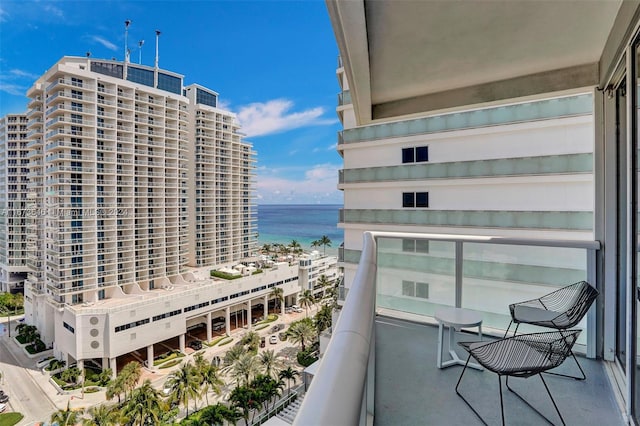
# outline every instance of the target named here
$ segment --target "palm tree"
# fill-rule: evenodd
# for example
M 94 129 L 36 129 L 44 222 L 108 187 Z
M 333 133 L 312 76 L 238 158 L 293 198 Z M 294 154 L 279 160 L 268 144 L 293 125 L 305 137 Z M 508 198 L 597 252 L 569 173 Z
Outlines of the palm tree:
M 319 241 L 319 244 L 324 247 L 324 253 L 322 254 L 326 255 L 326 248 L 327 246 L 330 247 L 332 242 L 331 241 L 328 237 L 329 236 L 323 235 Z
M 283 304 L 284 300 L 284 292 L 283 288 L 278 287 L 274 287 L 271 292 L 270 295 L 272 298 L 276 300 L 276 308 L 279 307 L 281 308 L 281 313 L 284 314 L 284 308 Z
M 209 390 L 213 390 L 215 394 L 220 395 L 222 387 L 225 386 L 225 382 L 222 379 L 218 367 L 210 364 L 208 364 L 200 370 L 200 375 L 201 379 L 200 384 L 202 388 L 202 393 L 205 395 L 207 407 L 209 405 L 208 398 L 208 394 Z
M 275 354 L 274 350 L 264 350 L 259 356 L 260 362 L 264 369 L 264 374 L 270 377 L 274 375 L 275 371 L 275 367 L 277 366 L 278 362 L 277 356 Z
M 81 372 L 76 366 L 68 368 L 60 373 L 60 379 L 61 379 L 68 383 L 73 384 L 77 383 L 78 378 L 81 374 Z
M 98 378 L 99 382 L 100 380 L 100 385 L 103 386 L 107 385 L 111 380 L 112 374 L 112 369 L 110 368 L 105 368 L 99 373 Z
M 111 400 L 115 396 L 117 396 L 119 405 L 121 402 L 121 394 L 126 392 L 124 380 L 124 376 L 121 375 L 121 374 L 116 377 L 116 379 L 111 381 L 107 386 L 106 392 L 105 396 L 107 400 Z
M 120 417 L 119 411 L 115 407 L 103 404 L 91 407 L 88 411 L 90 418 L 86 419 L 82 421 L 83 426 L 108 426 L 112 425 L 117 424 Z
M 258 400 L 255 390 L 250 388 L 247 386 L 239 386 L 234 388 L 229 397 L 229 400 L 232 404 L 232 408 L 242 411 L 242 416 L 244 419 L 247 426 L 250 424 L 249 419 L 249 415 L 252 410 L 257 410 L 261 408 L 261 406 Z
M 167 410 L 167 406 L 162 399 L 159 391 L 153 388 L 149 379 L 146 379 L 141 387 L 134 390 L 122 409 L 122 415 L 127 419 L 127 423 L 133 426 L 137 425 L 142 426 L 149 424 L 159 424 L 163 412 Z
M 313 248 L 320 247 L 321 245 L 320 241 L 319 240 L 315 240 L 311 242 L 311 248 Z
M 288 366 L 288 368 L 280 371 L 278 375 L 278 377 L 282 380 L 286 380 L 288 385 L 288 393 L 290 393 L 290 381 L 293 380 L 295 385 L 296 377 L 299 376 L 299 372 L 295 370 L 290 366 Z
M 314 318 L 314 325 L 318 334 L 318 341 L 322 331 L 328 328 L 332 325 L 332 308 L 328 305 L 322 305 L 318 312 L 316 314 Z
M 272 249 L 272 245 L 267 243 L 262 246 L 262 252 L 264 252 L 267 256 L 271 253 Z
M 60 426 L 67 426 L 76 425 L 80 420 L 83 413 L 83 409 L 70 410 L 70 402 L 68 402 L 66 409 L 60 409 L 55 412 L 51 415 L 50 422 L 52 423 L 56 423 Z
M 236 345 L 238 346 L 234 346 L 227 351 L 224 358 L 224 364 L 226 368 L 231 367 L 242 355 L 246 354 L 247 351 L 244 346 L 240 345 Z
M 136 361 L 132 361 L 127 363 L 121 371 L 119 376 L 122 376 L 122 385 L 124 390 L 126 400 L 127 391 L 132 392 L 137 385 L 142 373 L 142 368 L 140 363 Z
M 248 331 L 243 337 L 241 341 L 243 345 L 247 345 L 248 346 L 248 350 L 255 353 L 257 350 L 260 344 L 261 339 L 258 333 L 254 331 Z
M 199 377 L 193 365 L 189 361 L 179 369 L 175 371 L 170 375 L 165 383 L 165 388 L 169 388 L 170 399 L 183 404 L 185 408 L 187 417 L 188 417 L 188 403 L 190 399 L 197 399 L 199 392 Z
M 308 318 L 308 308 L 314 304 L 315 303 L 315 299 L 311 290 L 304 290 L 300 296 L 299 295 L 298 303 L 299 303 L 301 307 L 305 307 L 306 311 L 306 315 Z
M 226 421 L 235 425 L 237 419 L 242 416 L 234 409 L 232 409 L 223 404 L 219 403 L 204 408 L 199 412 L 200 416 L 199 418 L 205 425 L 222 425 Z
M 258 360 L 252 353 L 246 353 L 239 358 L 238 358 L 234 364 L 231 373 L 233 377 L 239 384 L 243 378 L 243 384 L 246 385 L 250 382 L 251 378 L 258 374 L 260 370 L 260 365 Z
M 299 321 L 292 324 L 287 332 L 287 336 L 288 335 L 292 342 L 301 344 L 301 350 L 305 352 L 305 342 L 312 340 L 315 335 L 315 331 L 312 324 L 311 325 L 310 319 L 306 321 Z
M 302 249 L 300 245 L 296 240 L 292 240 L 289 247 L 290 247 L 293 253 L 299 253 L 303 250 Z

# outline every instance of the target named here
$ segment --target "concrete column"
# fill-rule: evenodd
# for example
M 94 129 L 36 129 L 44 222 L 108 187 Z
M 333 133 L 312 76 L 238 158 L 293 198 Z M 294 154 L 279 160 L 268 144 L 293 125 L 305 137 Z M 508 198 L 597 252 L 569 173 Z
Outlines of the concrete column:
M 251 330 L 252 326 L 252 317 L 251 319 L 252 309 L 251 310 L 252 303 L 250 299 L 247 303 L 246 301 L 247 311 L 247 329 L 250 330 Z
M 225 310 L 225 331 L 227 336 L 230 336 L 231 332 L 230 327 L 230 306 L 227 306 Z
M 109 368 L 109 358 L 107 357 L 102 357 L 102 361 L 101 364 L 103 369 Z
M 179 350 L 184 353 L 185 351 L 185 344 L 186 334 L 181 334 L 179 337 Z
M 282 301 L 279 301 L 281 309 L 281 315 L 284 315 L 285 313 L 285 308 L 286 302 L 285 304 L 286 299 L 286 295 L 285 297 L 283 293 L 283 297 Z
M 264 315 L 263 315 L 265 320 L 267 319 L 268 315 L 268 305 L 269 299 L 268 295 L 265 295 L 264 298 Z
M 82 372 L 83 372 L 84 366 L 84 360 L 80 359 L 81 360 L 77 360 L 76 365 L 78 369 Z
M 117 376 L 117 365 L 116 358 L 109 358 L 109 368 L 111 368 L 112 372 L 112 379 L 115 380 Z
M 147 366 L 149 369 L 153 369 L 154 367 L 154 349 L 153 344 L 148 346 L 147 347 Z
M 212 339 L 212 317 L 211 312 L 210 312 L 206 314 L 206 335 L 207 343 L 211 341 Z

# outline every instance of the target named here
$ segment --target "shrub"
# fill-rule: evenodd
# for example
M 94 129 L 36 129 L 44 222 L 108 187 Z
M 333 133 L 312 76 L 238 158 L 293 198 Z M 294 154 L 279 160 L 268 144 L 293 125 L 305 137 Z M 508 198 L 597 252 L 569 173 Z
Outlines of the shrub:
M 34 343 L 25 347 L 26 350 L 31 354 L 33 354 L 41 352 L 45 350 L 46 350 L 46 345 L 39 339 L 37 339 Z
M 29 343 L 25 335 L 20 334 L 16 336 L 16 340 L 22 344 L 24 344 Z
M 85 388 L 84 392 L 87 393 L 95 393 L 101 390 L 98 387 L 92 386 L 90 387 Z
M 298 363 L 304 367 L 307 367 L 312 364 L 319 359 L 313 355 L 315 351 L 308 349 L 307 350 L 298 352 L 297 357 L 297 359 Z
M 219 342 L 218 346 L 223 346 L 228 344 L 232 342 L 234 338 L 228 337 Z
M 166 362 L 158 367 L 161 369 L 163 369 L 172 367 L 182 362 L 181 361 L 180 359 L 173 359 L 173 360 Z
M 232 280 L 237 279 L 242 277 L 242 275 L 238 274 L 234 275 L 218 271 L 213 270 L 209 272 L 212 278 L 213 277 L 224 279 L 227 280 Z

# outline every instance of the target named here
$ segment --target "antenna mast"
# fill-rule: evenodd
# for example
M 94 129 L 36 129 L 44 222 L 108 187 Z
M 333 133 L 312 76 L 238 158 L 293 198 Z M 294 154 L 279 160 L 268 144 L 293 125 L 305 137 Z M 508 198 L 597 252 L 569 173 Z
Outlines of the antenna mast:
M 159 48 L 158 50 L 159 37 L 161 33 L 159 30 L 155 30 L 156 36 L 156 47 L 155 62 L 155 66 L 156 70 L 159 66 L 158 67 L 159 61 Z
M 125 52 L 125 58 L 124 62 L 127 63 L 129 59 L 128 39 L 128 30 L 130 23 L 131 25 L 131 20 L 125 20 L 125 49 L 124 54 Z
M 142 47 L 144 43 L 144 40 L 140 40 L 138 43 L 139 47 L 139 64 L 141 64 L 141 59 Z

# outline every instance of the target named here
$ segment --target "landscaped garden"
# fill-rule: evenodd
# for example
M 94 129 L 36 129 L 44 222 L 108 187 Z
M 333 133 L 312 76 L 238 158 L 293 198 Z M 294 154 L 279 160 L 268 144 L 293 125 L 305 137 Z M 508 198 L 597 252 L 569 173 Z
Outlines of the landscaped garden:
M 33 354 L 41 352 L 47 349 L 46 345 L 40 339 L 40 335 L 35 326 L 25 324 L 21 323 L 16 326 L 16 332 L 19 334 L 15 337 L 17 341 L 24 345 L 28 345 L 24 348 L 31 354 Z
M 15 412 L 11 412 L 9 413 L 4 413 L 0 414 L 0 426 L 13 426 L 19 423 L 24 417 L 21 413 Z

